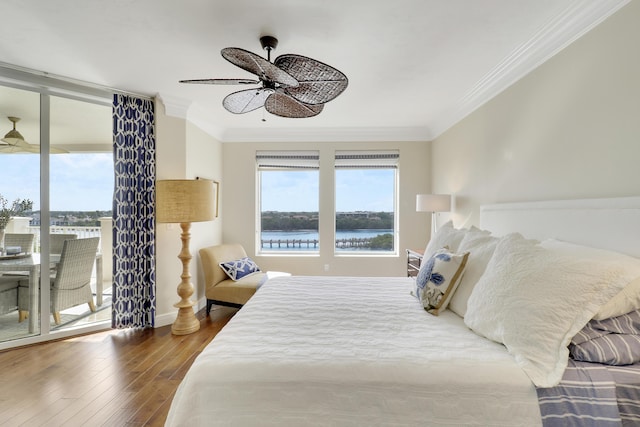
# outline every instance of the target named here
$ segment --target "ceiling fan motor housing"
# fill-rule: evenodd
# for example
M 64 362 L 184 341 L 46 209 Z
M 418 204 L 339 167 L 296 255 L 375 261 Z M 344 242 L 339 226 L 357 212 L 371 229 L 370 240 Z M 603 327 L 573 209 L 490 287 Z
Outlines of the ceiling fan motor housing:
M 260 38 L 260 42 L 263 49 L 263 50 L 267 50 L 269 53 L 271 50 L 275 50 L 278 44 L 278 40 L 274 37 L 270 36 L 266 35 L 268 36 L 263 36 Z

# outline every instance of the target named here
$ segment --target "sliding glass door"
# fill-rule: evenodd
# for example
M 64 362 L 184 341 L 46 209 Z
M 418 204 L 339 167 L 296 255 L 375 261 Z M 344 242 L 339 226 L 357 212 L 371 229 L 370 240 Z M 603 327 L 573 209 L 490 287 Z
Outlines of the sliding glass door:
M 41 334 L 41 328 L 39 306 L 40 258 L 32 229 L 33 214 L 41 210 L 40 135 L 40 97 L 38 93 L 7 87 L 0 87 L 0 120 L 0 203 L 0 341 L 14 340 Z
M 50 109 L 49 204 L 49 249 L 51 263 L 74 262 L 73 276 L 89 274 L 79 266 L 79 255 L 71 256 L 70 250 L 64 253 L 64 240 L 86 240 L 97 239 L 97 246 L 89 245 L 88 251 L 95 251 L 95 256 L 91 261 L 88 289 L 67 290 L 77 285 L 53 279 L 50 298 L 52 311 L 51 324 L 52 331 L 75 328 L 97 321 L 110 321 L 111 281 L 111 210 L 113 195 L 113 151 L 111 121 L 111 107 L 57 96 L 50 96 Z M 74 281 L 81 279 L 75 276 Z
M 81 329 L 92 322 L 110 322 L 111 261 L 111 209 L 113 193 L 113 169 L 111 109 L 109 100 L 87 101 L 78 96 L 59 96 L 37 90 L 0 86 L 0 135 L 11 134 L 0 142 L 0 228 L 5 237 L 0 242 L 2 249 L 0 256 L 0 347 L 25 344 Z M 93 254 L 80 269 L 79 247 L 88 243 Z M 88 281 L 81 294 L 75 291 L 78 281 Z M 69 239 L 83 242 L 65 243 Z

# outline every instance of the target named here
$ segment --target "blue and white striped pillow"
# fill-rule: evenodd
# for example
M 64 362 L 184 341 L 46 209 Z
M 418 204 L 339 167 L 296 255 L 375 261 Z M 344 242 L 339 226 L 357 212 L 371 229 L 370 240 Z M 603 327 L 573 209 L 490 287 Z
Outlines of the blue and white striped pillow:
M 575 360 L 612 365 L 626 365 L 640 362 L 640 310 L 636 310 L 624 315 L 602 320 L 591 320 L 572 340 L 569 346 L 571 358 Z

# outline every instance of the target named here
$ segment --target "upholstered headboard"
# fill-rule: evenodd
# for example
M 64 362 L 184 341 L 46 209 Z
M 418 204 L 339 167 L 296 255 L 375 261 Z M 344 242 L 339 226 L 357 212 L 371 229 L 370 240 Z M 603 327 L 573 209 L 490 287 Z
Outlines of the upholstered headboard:
M 512 232 L 521 232 L 525 237 L 539 239 L 554 238 L 583 245 L 617 251 L 640 258 L 640 196 L 633 197 L 565 200 L 494 204 L 481 206 L 480 217 L 480 226 L 499 236 Z

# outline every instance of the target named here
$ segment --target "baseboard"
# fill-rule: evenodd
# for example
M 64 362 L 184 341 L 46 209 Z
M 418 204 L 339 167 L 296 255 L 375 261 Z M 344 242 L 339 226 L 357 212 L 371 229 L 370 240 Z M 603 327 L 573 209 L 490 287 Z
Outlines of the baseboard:
M 176 319 L 177 313 L 177 308 L 175 312 L 166 313 L 161 315 L 156 315 L 155 320 L 155 328 L 157 328 L 173 324 Z M 201 298 L 203 299 L 198 300 L 194 307 L 195 312 L 197 313 L 201 310 L 205 309 L 206 305 L 206 298 Z

